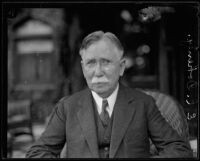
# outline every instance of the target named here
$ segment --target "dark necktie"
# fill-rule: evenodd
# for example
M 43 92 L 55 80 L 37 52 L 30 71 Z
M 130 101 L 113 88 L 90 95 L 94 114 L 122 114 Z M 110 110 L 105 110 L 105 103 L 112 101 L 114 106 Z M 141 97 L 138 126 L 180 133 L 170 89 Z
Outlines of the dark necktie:
M 108 101 L 107 100 L 103 100 L 102 105 L 102 111 L 100 115 L 101 120 L 104 126 L 108 126 L 110 118 L 107 110 L 106 109 L 108 106 Z

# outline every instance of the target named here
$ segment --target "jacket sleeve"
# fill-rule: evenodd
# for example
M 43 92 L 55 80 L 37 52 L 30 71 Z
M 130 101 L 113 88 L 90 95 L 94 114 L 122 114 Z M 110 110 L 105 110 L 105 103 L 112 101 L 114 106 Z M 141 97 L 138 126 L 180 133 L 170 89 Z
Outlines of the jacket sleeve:
M 48 123 L 44 131 L 40 137 L 30 148 L 27 152 L 26 154 L 26 158 L 58 158 L 63 147 L 65 143 L 66 137 L 65 138 L 66 133 L 65 128 L 66 116 L 64 110 L 63 101 L 59 101 L 52 112 Z
M 148 100 L 147 106 L 148 130 L 151 139 L 153 143 L 156 147 L 158 151 L 159 155 L 157 156 L 152 156 L 155 158 L 192 158 L 192 152 L 188 139 L 187 141 L 182 137 L 178 135 L 178 134 L 169 124 L 164 118 L 156 106 L 155 101 L 150 96 L 149 102 Z

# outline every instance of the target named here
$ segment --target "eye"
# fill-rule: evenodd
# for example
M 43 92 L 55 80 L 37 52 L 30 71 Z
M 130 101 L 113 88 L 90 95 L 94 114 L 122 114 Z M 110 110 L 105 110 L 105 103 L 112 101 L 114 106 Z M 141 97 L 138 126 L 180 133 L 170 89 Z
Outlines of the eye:
M 86 61 L 85 65 L 88 67 L 91 67 L 95 65 L 96 61 L 94 60 L 90 60 Z
M 95 60 L 90 60 L 86 63 L 89 64 L 94 64 L 95 62 Z
M 111 61 L 107 59 L 103 59 L 102 62 L 103 65 L 107 65 L 111 63 Z

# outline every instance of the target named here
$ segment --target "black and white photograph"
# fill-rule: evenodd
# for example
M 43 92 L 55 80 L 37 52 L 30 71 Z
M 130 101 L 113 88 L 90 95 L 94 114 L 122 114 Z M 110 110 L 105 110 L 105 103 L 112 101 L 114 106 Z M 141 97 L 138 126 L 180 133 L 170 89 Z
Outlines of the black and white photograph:
M 151 159 L 158 158 L 186 158 L 199 159 L 199 65 L 200 59 L 199 55 L 200 33 L 200 3 L 196 1 L 184 1 L 180 2 L 166 1 L 106 1 L 70 1 L 2 1 L 2 16 L 1 58 L 1 114 L 1 158 L 5 159 L 12 158 L 105 158 L 147 158 Z

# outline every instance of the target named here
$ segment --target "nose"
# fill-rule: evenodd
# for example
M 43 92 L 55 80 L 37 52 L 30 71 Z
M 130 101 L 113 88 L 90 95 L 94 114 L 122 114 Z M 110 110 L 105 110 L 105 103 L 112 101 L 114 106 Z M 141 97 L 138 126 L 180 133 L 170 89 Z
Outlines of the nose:
M 97 66 L 96 64 L 94 75 L 98 77 L 102 76 L 103 74 L 102 68 L 100 64 L 101 63 L 97 63 Z

